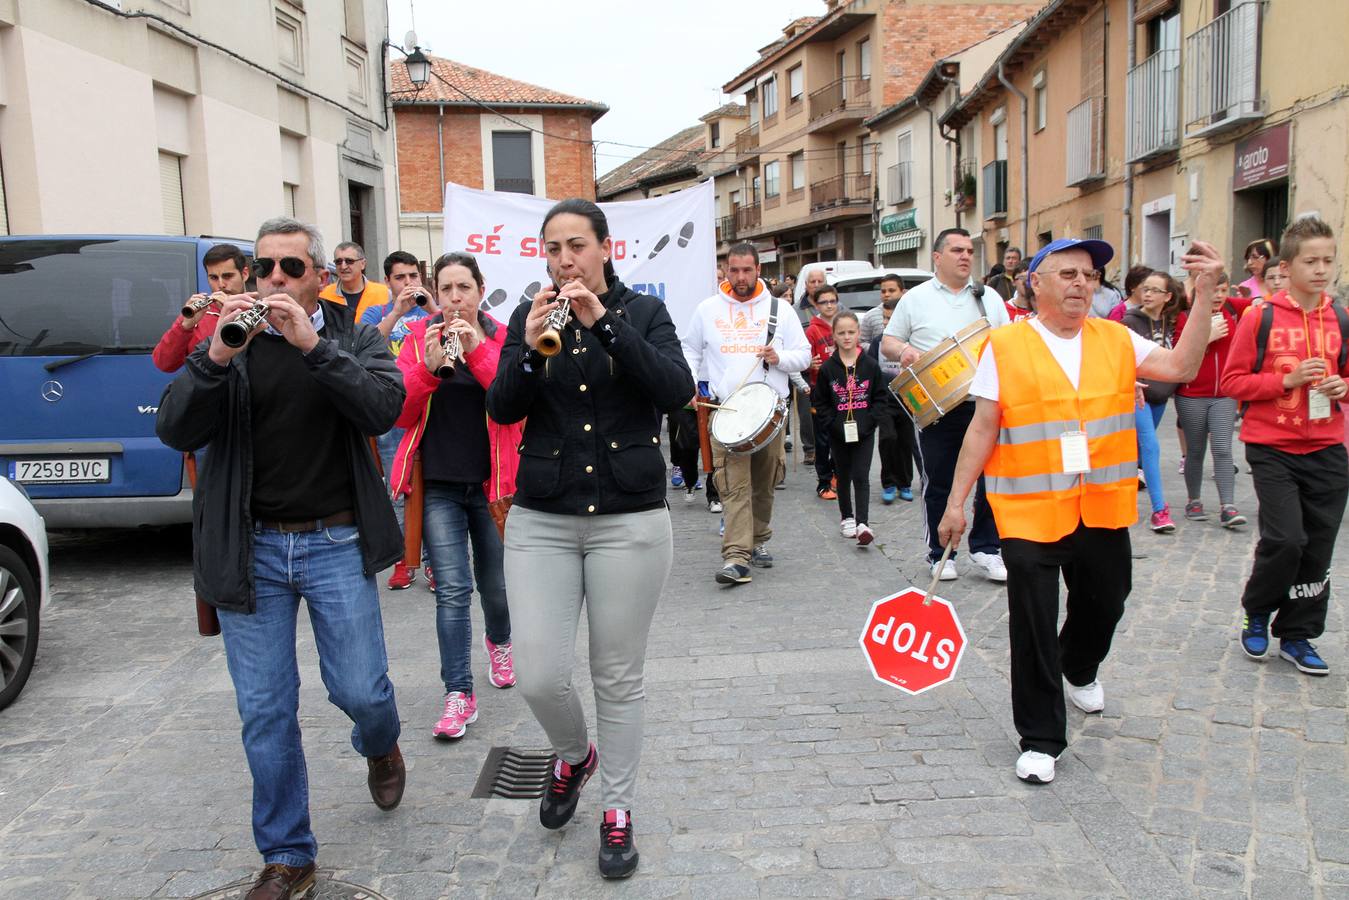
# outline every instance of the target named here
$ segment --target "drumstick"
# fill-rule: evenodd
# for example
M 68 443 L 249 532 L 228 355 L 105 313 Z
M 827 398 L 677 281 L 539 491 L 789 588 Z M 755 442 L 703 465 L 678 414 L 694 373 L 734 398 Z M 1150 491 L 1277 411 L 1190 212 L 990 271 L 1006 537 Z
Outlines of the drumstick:
M 698 405 L 706 408 L 724 410 L 732 412 L 738 412 L 736 408 L 700 400 Z

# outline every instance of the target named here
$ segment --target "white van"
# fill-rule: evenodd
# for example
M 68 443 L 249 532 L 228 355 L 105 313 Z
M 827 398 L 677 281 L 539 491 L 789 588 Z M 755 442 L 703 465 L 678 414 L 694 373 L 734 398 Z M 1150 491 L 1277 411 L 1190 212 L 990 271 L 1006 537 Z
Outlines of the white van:
M 799 311 L 802 307 L 801 301 L 804 293 L 806 280 L 809 274 L 813 271 L 819 270 L 825 272 L 827 283 L 833 283 L 834 279 L 849 274 L 871 272 L 874 267 L 871 262 L 864 260 L 836 260 L 826 262 L 810 263 L 806 265 L 797 273 L 794 288 L 793 304 Z

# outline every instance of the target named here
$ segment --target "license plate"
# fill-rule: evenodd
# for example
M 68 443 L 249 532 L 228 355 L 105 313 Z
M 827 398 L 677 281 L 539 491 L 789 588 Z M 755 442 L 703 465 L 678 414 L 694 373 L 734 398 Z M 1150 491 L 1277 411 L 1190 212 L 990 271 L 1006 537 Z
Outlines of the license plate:
M 93 483 L 110 481 L 110 469 L 109 460 L 105 458 L 99 459 L 58 458 L 54 459 L 20 459 L 10 462 L 9 473 L 11 480 L 23 483 Z

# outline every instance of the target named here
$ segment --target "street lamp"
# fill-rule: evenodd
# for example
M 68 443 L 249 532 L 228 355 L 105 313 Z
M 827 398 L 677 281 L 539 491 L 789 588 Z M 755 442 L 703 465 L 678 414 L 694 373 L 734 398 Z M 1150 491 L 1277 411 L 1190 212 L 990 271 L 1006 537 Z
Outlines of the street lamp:
M 431 65 L 430 59 L 422 53 L 419 47 L 414 47 L 413 51 L 406 56 L 405 62 L 410 80 L 415 87 L 420 88 L 429 81 Z

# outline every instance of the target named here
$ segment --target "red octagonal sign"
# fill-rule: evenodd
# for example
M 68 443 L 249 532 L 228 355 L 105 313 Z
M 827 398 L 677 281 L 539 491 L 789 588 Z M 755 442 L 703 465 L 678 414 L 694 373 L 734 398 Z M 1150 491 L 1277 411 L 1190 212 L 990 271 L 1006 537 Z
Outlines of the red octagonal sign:
M 859 640 L 874 675 L 878 680 L 911 694 L 917 694 L 953 679 L 966 644 L 966 638 L 954 609 L 947 600 L 933 596 L 930 604 L 925 604 L 926 595 L 918 589 L 911 588 L 873 604 Z

